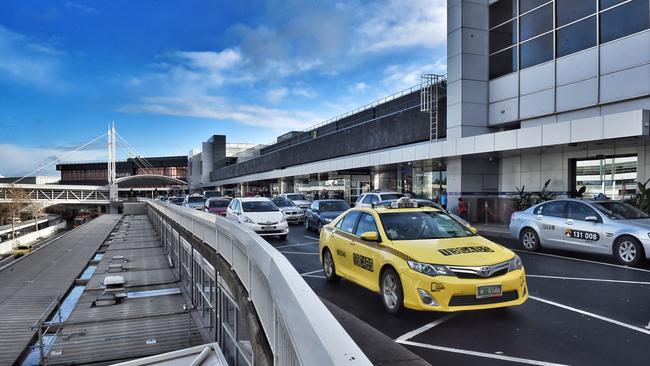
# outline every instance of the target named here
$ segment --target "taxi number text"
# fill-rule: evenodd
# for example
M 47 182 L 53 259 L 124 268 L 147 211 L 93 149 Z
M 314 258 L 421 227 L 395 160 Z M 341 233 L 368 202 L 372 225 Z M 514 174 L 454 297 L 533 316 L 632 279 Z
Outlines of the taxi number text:
M 354 265 L 369 271 L 374 271 L 373 266 L 373 260 L 370 258 L 354 253 L 353 254 L 353 261 Z
M 569 229 L 565 229 L 565 237 L 569 237 L 591 241 L 598 241 L 599 239 L 599 234 L 594 232 L 582 231 Z

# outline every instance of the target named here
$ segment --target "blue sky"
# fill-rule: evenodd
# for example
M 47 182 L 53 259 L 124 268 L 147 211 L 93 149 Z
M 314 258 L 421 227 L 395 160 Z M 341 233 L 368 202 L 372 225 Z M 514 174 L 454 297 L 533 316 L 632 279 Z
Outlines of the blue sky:
M 229 142 L 264 143 L 287 131 L 302 129 L 417 83 L 421 73 L 446 73 L 445 45 L 446 5 L 445 0 L 332 1 L 167 1 L 139 0 L 85 1 L 3 0 L 0 6 L 0 176 L 20 176 L 105 132 L 107 124 L 114 119 L 119 132 L 140 153 L 148 156 L 185 154 L 213 134 L 225 134 Z M 64 160 L 103 160 L 106 156 L 103 140 L 77 153 L 69 154 Z M 42 173 L 53 174 L 52 168 Z

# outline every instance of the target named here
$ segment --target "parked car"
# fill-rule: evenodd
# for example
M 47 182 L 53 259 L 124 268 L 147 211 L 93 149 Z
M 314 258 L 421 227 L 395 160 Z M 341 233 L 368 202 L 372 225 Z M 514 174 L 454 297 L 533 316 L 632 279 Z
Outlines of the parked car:
M 358 197 L 357 201 L 355 202 L 354 207 L 371 207 L 373 203 L 377 203 L 381 201 L 396 200 L 405 196 L 404 194 L 396 192 L 369 192 L 365 193 Z
M 203 211 L 222 216 L 226 216 L 227 208 L 230 203 L 232 199 L 225 197 L 211 197 L 213 198 L 208 198 L 205 202 L 203 207 Z
M 279 208 L 268 198 L 256 197 L 248 197 L 246 198 L 236 198 L 232 200 L 227 210 L 226 218 L 245 226 L 254 231 L 261 236 L 277 236 L 281 239 L 286 239 L 289 231 L 288 224 L 285 216 Z
M 182 205 L 184 201 L 184 197 L 181 197 L 175 196 L 168 199 L 168 202 L 175 205 Z
M 349 209 L 350 207 L 344 200 L 334 199 L 328 199 L 324 200 L 318 200 L 314 201 L 306 213 L 305 224 L 305 229 L 310 230 L 316 229 L 319 231 L 323 226 L 328 224 L 341 214 Z
M 223 196 L 221 192 L 214 190 L 203 191 L 203 196 L 204 196 L 209 199 L 210 198 L 216 198 L 221 197 Z
M 284 193 L 279 195 L 279 197 L 282 197 L 291 200 L 294 204 L 302 209 L 306 209 L 309 208 L 312 202 L 303 195 L 304 194 L 298 193 Z
M 204 206 L 206 199 L 206 197 L 202 195 L 198 194 L 194 194 L 190 195 L 186 195 L 182 204 L 185 207 L 192 208 L 193 209 L 202 210 Z
M 630 205 L 621 201 L 603 200 L 558 199 L 541 203 L 519 212 L 515 212 L 511 215 L 510 234 L 519 240 L 524 250 L 534 251 L 544 248 L 564 249 L 572 251 L 602 254 L 612 256 L 621 264 L 633 266 L 645 259 L 650 259 L 650 216 Z
M 304 223 L 305 219 L 305 211 L 297 206 L 294 202 L 282 196 L 279 196 L 272 199 L 273 203 L 283 212 L 289 224 L 293 223 L 300 224 Z

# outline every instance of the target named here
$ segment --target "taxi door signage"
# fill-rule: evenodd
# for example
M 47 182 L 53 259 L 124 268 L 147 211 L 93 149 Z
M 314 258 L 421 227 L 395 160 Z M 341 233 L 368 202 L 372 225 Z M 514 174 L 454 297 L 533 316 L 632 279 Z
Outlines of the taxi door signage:
M 568 237 L 572 238 L 585 240 L 590 241 L 599 241 L 600 237 L 598 233 L 594 232 L 584 231 L 569 229 L 565 229 L 565 236 Z
M 354 265 L 366 270 L 373 272 L 374 271 L 373 264 L 373 259 L 368 257 L 363 256 L 356 253 L 353 253 L 353 261 Z

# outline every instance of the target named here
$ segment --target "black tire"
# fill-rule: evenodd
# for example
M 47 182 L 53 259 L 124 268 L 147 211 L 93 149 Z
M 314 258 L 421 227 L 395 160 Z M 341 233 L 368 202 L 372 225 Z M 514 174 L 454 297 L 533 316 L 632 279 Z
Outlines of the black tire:
M 640 243 L 637 239 L 631 236 L 622 236 L 615 241 L 613 248 L 613 252 L 614 256 L 619 263 L 626 266 L 635 266 L 639 264 L 645 256 L 642 245 Z
M 287 234 L 282 234 L 284 235 L 280 235 L 277 237 L 281 240 L 287 240 Z
M 388 268 L 382 272 L 380 280 L 380 295 L 385 308 L 390 314 L 395 315 L 399 313 L 403 308 L 403 300 L 404 302 L 403 290 L 400 278 L 396 271 L 392 268 Z
M 537 251 L 541 248 L 539 236 L 532 228 L 527 227 L 522 230 L 520 234 L 520 243 L 523 249 L 527 251 Z
M 327 281 L 332 282 L 338 281 L 340 278 L 336 273 L 336 269 L 334 261 L 331 252 L 326 248 L 323 252 L 323 268 L 325 275 Z

